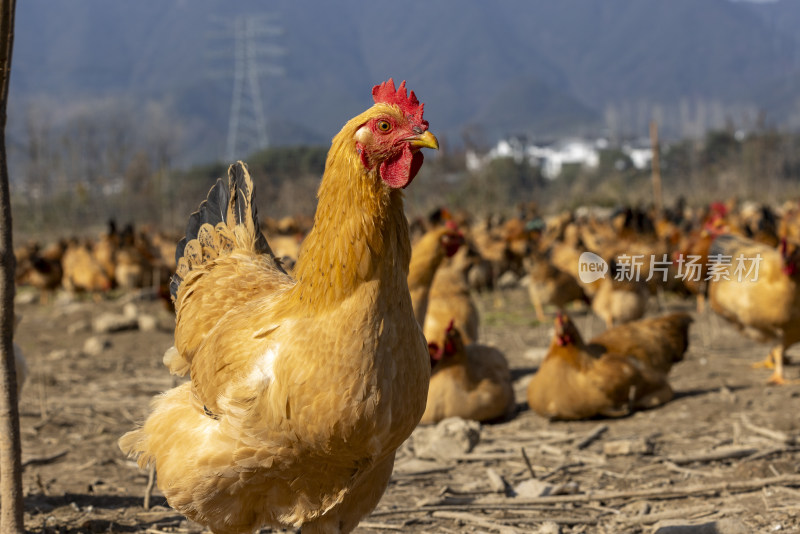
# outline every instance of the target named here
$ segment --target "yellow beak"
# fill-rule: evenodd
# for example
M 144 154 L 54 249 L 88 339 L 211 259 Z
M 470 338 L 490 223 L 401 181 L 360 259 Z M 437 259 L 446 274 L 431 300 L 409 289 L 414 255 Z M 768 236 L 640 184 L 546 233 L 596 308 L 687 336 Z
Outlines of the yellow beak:
M 439 146 L 437 138 L 429 131 L 425 131 L 423 134 L 410 138 L 409 141 L 410 145 L 417 147 L 424 148 L 429 148 L 438 150 Z

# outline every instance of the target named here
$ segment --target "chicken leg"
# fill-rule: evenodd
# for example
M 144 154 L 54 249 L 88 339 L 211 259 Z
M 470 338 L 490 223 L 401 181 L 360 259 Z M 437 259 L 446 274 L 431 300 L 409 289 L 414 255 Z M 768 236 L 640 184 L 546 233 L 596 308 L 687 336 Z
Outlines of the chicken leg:
M 781 344 L 773 348 L 767 358 L 762 362 L 753 365 L 753 367 L 758 367 L 762 366 L 766 368 L 773 368 L 774 372 L 767 381 L 768 384 L 777 385 L 785 385 L 800 384 L 800 379 L 791 380 L 787 380 L 784 375 L 784 364 L 789 362 L 785 355 L 785 347 Z

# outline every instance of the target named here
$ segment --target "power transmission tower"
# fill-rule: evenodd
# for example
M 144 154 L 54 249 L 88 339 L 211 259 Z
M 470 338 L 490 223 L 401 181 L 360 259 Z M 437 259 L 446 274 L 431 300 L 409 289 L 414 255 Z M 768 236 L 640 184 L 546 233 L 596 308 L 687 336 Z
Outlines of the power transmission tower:
M 212 56 L 224 59 L 228 65 L 232 65 L 232 71 L 227 68 L 213 72 L 212 77 L 233 80 L 225 158 L 229 162 L 244 158 L 252 152 L 268 147 L 269 142 L 267 131 L 267 118 L 265 113 L 261 91 L 260 78 L 265 75 L 281 76 L 285 73 L 282 68 L 276 64 L 275 59 L 283 55 L 286 50 L 275 44 L 269 44 L 266 39 L 278 37 L 283 33 L 282 28 L 275 23 L 273 16 L 266 14 L 260 15 L 239 15 L 231 19 L 215 19 L 222 31 L 211 35 L 216 42 L 232 42 L 232 46 L 215 46 L 211 48 L 216 51 Z

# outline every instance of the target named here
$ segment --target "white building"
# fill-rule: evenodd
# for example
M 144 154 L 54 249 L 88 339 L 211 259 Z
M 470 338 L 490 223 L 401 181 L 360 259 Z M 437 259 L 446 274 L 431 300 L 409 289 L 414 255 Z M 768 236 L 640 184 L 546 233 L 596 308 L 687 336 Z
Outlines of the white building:
M 651 164 L 653 157 L 653 152 L 651 146 L 639 146 L 625 145 L 621 148 L 623 153 L 630 158 L 635 168 L 640 170 L 648 168 Z
M 473 171 L 480 170 L 493 159 L 508 157 L 519 163 L 525 161 L 534 166 L 541 167 L 543 177 L 553 180 L 561 174 L 564 164 L 576 164 L 595 169 L 599 163 L 599 151 L 607 146 L 607 142 L 602 139 L 595 141 L 589 141 L 576 138 L 566 139 L 550 144 L 535 144 L 526 142 L 525 138 L 513 137 L 498 142 L 486 155 L 482 156 L 472 151 L 468 151 L 466 155 L 466 165 L 468 170 Z

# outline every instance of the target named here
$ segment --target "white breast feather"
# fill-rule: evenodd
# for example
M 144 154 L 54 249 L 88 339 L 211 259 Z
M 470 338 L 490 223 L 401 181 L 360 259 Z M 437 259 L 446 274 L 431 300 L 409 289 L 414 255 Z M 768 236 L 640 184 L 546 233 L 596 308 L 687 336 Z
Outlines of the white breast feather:
M 279 345 L 277 344 L 268 348 L 256 361 L 247 379 L 247 383 L 253 387 L 263 387 L 268 385 L 275 380 L 274 365 L 279 353 Z

